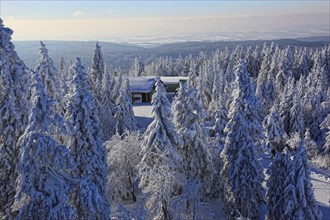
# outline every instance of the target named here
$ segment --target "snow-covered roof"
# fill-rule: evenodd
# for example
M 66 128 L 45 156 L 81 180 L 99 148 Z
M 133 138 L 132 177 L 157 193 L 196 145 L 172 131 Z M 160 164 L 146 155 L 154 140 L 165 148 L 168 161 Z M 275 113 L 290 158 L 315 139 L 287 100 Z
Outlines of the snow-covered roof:
M 131 92 L 136 92 L 147 93 L 151 92 L 152 89 L 155 84 L 156 81 L 155 78 L 147 77 L 129 77 L 129 81 L 130 87 Z
M 178 84 L 180 80 L 188 80 L 188 77 L 184 77 L 180 76 L 181 77 L 160 77 L 161 81 L 165 84 Z

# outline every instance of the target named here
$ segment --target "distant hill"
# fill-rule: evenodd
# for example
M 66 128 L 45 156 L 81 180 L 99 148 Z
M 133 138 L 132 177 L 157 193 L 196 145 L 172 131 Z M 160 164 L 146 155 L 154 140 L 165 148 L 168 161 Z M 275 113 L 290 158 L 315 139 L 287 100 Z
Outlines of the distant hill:
M 330 40 L 330 36 L 316 36 L 314 37 L 310 37 L 298 38 L 296 39 L 302 41 L 307 42 L 315 42 L 320 41 L 329 42 Z
M 94 49 L 96 42 L 90 41 L 43 41 L 47 48 L 49 52 L 50 57 L 59 65 L 62 56 L 65 59 L 67 64 L 77 56 L 81 58 L 84 66 L 87 68 L 90 65 L 93 54 Z M 137 55 L 145 50 L 145 48 L 134 45 L 122 44 L 106 42 L 98 42 L 102 46 L 102 50 L 105 62 L 115 67 L 120 67 L 126 70 L 130 68 L 131 62 Z M 39 57 L 39 49 L 40 45 L 39 41 L 14 41 L 15 48 L 18 54 L 24 61 L 28 67 L 33 68 L 36 64 Z
M 270 44 L 272 42 L 276 43 L 281 48 L 289 46 L 305 46 L 313 48 L 320 48 L 330 43 L 329 37 L 325 36 L 320 37 L 312 37 L 293 39 L 266 40 L 230 41 L 224 41 L 210 42 L 200 41 L 175 43 L 156 45 L 136 45 L 124 43 L 99 42 L 102 48 L 105 63 L 114 67 L 120 67 L 123 72 L 128 72 L 135 57 L 139 56 L 146 63 L 152 62 L 152 60 L 161 56 L 168 56 L 173 58 L 184 57 L 189 55 L 196 56 L 202 51 L 208 53 L 210 53 L 218 49 L 222 50 L 226 48 L 231 49 L 235 48 L 237 45 L 250 46 L 262 45 L 264 43 Z M 61 57 L 65 58 L 67 64 L 77 56 L 81 58 L 84 66 L 87 68 L 91 62 L 95 44 L 97 42 L 91 41 L 44 41 L 49 51 L 50 57 L 59 65 Z M 24 61 L 28 67 L 33 68 L 36 64 L 39 57 L 39 41 L 14 41 L 17 53 Z

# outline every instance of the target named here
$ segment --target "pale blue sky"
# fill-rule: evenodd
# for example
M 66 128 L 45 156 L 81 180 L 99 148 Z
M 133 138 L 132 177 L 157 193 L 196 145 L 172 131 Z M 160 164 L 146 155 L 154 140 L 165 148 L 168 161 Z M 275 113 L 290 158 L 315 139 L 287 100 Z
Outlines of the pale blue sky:
M 175 33 L 181 36 L 188 35 L 213 33 L 254 32 L 264 31 L 273 32 L 277 30 L 294 29 L 296 32 L 300 30 L 306 34 L 302 29 L 306 27 L 310 33 L 318 33 L 323 35 L 327 33 L 329 25 L 329 1 L 260 1 L 161 1 L 46 1 L 32 1 L 0 0 L 1 8 L 1 17 L 7 25 L 14 29 L 17 40 L 32 39 L 56 39 L 63 40 L 68 39 L 87 40 L 91 39 L 112 40 L 116 38 L 140 36 L 144 34 L 148 36 L 164 35 L 175 39 Z M 54 35 L 51 31 L 58 32 L 62 26 L 64 33 Z M 113 27 L 108 29 L 101 28 L 101 24 L 105 26 L 109 25 Z M 52 25 L 53 29 L 45 26 Z
M 169 16 L 194 16 L 225 15 L 234 14 L 232 15 L 266 13 L 270 14 L 274 13 L 305 12 L 329 12 L 329 3 L 327 0 L 323 1 L 237 1 L 149 1 L 72 1 L 49 1 L 45 0 L 33 1 L 24 0 L 20 1 L 14 0 L 1 0 L 1 17 L 5 18 L 11 16 L 18 19 L 64 19 L 72 18 L 72 14 L 77 11 L 81 11 L 87 14 L 83 17 L 90 18 L 111 18 L 146 17 Z

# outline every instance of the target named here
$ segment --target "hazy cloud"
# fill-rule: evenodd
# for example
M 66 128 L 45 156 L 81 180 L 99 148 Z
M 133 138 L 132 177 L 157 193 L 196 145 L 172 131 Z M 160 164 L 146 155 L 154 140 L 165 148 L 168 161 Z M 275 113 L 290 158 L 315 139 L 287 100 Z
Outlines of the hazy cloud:
M 88 14 L 82 11 L 78 11 L 80 10 L 76 11 L 71 15 L 75 17 L 80 17 L 85 16 Z

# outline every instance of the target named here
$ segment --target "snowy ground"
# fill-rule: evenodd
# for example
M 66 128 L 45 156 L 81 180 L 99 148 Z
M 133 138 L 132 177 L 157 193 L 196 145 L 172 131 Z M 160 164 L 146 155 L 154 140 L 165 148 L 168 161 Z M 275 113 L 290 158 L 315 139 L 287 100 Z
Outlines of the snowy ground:
M 137 103 L 133 105 L 133 108 L 135 116 L 138 126 L 141 130 L 143 132 L 152 121 L 152 115 L 151 117 L 152 107 L 150 104 L 150 103 Z
M 314 189 L 315 196 L 319 204 L 319 208 L 320 208 L 323 214 L 323 220 L 330 220 L 330 172 L 314 167 L 312 167 L 312 172 L 311 176 Z M 146 129 L 146 128 L 152 121 L 152 117 L 151 110 L 152 112 L 152 107 L 150 103 L 139 103 L 134 105 L 133 109 L 137 120 L 138 125 L 142 132 Z M 214 214 L 214 219 L 221 219 L 223 215 L 221 211 L 222 206 L 219 202 L 215 202 L 208 205 L 210 209 Z M 265 172 L 268 167 L 271 160 L 267 155 L 263 160 L 263 165 L 265 169 Z M 262 212 L 265 213 L 265 207 Z M 266 175 L 266 179 L 268 178 Z

